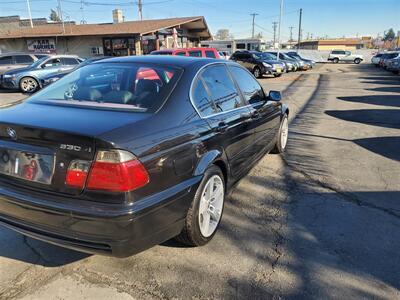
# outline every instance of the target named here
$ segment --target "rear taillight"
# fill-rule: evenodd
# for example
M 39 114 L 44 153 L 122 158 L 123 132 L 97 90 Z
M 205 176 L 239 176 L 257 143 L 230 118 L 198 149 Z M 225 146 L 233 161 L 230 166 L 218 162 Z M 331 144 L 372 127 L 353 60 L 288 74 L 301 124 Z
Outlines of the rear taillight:
M 139 160 L 134 155 L 129 152 L 121 150 L 111 150 L 107 151 L 98 151 L 95 160 L 92 164 L 90 172 L 80 165 L 78 167 L 73 165 L 74 161 L 71 164 L 67 173 L 67 185 L 83 188 L 86 181 L 86 188 L 92 190 L 101 190 L 117 192 L 125 192 L 134 190 L 144 186 L 149 182 L 149 177 L 146 170 Z
M 70 164 L 68 170 L 67 169 L 66 181 L 66 185 L 77 188 L 83 188 L 85 184 L 90 167 L 90 163 L 89 161 L 79 160 L 73 160 Z

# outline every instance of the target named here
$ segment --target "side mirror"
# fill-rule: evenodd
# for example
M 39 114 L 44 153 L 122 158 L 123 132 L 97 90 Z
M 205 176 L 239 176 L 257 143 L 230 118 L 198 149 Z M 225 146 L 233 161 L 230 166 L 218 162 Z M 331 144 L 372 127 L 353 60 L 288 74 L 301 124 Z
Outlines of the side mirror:
M 42 65 L 42 68 L 47 68 L 53 66 L 51 65 L 53 64 L 50 63 Z
M 281 101 L 281 93 L 280 91 L 276 91 L 272 90 L 270 91 L 268 96 L 269 100 L 274 101 Z

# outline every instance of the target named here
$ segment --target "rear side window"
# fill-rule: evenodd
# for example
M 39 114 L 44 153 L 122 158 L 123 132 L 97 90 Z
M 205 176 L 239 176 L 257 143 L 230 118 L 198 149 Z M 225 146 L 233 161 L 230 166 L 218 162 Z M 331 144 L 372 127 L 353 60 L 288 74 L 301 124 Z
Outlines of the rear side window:
M 214 51 L 208 50 L 205 51 L 206 57 L 211 58 L 216 58 Z
M 202 57 L 202 54 L 200 50 L 192 50 L 194 51 L 189 51 L 189 56 L 194 57 Z
M 215 113 L 218 112 L 211 98 L 206 89 L 202 78 L 198 78 L 194 86 L 192 93 L 192 98 L 194 103 L 193 103 L 202 117 L 206 117 Z
M 186 56 L 186 52 L 182 51 L 178 51 L 180 52 L 176 52 L 175 55 L 182 56 Z
M 13 61 L 12 56 L 2 56 L 4 57 L 0 57 L 0 65 L 4 65 L 13 64 Z
M 150 64 L 136 63 L 96 63 L 82 67 L 67 75 L 31 97 L 28 101 L 47 102 L 55 102 L 65 105 L 83 106 L 87 107 L 107 109 L 128 109 L 143 112 L 154 112 L 163 104 L 179 79 L 182 72 L 181 69 L 167 66 L 154 66 Z
M 229 66 L 229 68 L 238 85 L 241 90 L 246 102 L 251 104 L 263 101 L 264 95 L 263 91 L 261 87 L 254 77 L 245 70 L 239 67 L 233 66 Z
M 77 59 L 73 58 L 62 58 L 62 61 L 63 65 L 75 65 L 79 64 L 79 61 Z
M 29 64 L 34 62 L 32 61 L 34 61 L 32 57 L 28 55 L 17 55 L 16 57 L 15 55 L 15 60 L 17 64 Z
M 209 67 L 205 69 L 201 76 L 202 77 L 218 111 L 227 111 L 243 106 L 238 92 L 235 85 L 230 76 L 225 65 L 220 64 Z

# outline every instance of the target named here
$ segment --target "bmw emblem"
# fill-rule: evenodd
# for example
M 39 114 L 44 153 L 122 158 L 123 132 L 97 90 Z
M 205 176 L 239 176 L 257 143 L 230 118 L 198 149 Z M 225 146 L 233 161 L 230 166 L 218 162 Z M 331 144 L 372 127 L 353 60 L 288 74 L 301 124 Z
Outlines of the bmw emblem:
M 6 131 L 8 135 L 11 139 L 16 140 L 17 138 L 17 134 L 15 130 L 9 127 L 8 128 L 7 126 Z

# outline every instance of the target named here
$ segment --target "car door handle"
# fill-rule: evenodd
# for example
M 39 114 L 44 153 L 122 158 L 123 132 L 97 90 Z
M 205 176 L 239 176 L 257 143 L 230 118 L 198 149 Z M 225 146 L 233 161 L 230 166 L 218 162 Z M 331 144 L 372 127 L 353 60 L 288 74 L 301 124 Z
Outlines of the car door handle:
M 228 125 L 224 122 L 220 122 L 216 128 L 215 127 L 215 131 L 222 133 L 226 131 L 228 129 Z

